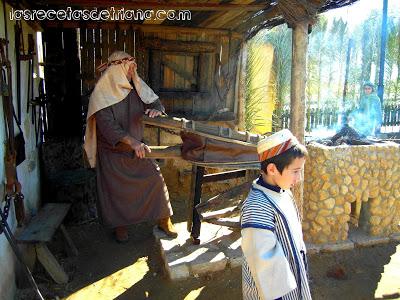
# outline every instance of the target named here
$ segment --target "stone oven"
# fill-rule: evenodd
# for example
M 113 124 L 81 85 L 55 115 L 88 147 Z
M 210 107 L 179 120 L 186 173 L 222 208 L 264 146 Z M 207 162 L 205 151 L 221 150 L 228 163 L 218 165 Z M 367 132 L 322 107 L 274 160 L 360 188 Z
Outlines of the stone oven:
M 319 143 L 313 142 L 308 145 L 309 156 L 305 168 L 303 229 L 306 241 L 314 244 L 340 242 L 348 239 L 349 231 L 349 226 L 357 228 L 366 234 L 372 236 L 386 237 L 399 232 L 400 212 L 400 145 L 392 142 L 382 142 L 369 145 L 363 145 L 351 146 L 347 145 L 333 146 L 326 146 Z

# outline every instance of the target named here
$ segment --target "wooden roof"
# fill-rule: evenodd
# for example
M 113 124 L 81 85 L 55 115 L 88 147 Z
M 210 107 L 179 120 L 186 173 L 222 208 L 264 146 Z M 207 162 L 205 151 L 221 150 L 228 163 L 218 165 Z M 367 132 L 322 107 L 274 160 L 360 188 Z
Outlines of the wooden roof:
M 351 4 L 358 0 L 244 0 L 201 0 L 197 1 L 181 0 L 169 1 L 171 0 L 148 0 L 144 1 L 134 0 L 121 0 L 117 1 L 97 0 L 24 0 L 10 0 L 10 4 L 16 8 L 37 9 L 65 9 L 70 6 L 73 9 L 108 9 L 113 6 L 116 10 L 122 8 L 126 10 L 178 10 L 189 10 L 191 13 L 191 20 L 180 21 L 172 20 L 161 20 L 129 21 L 131 26 L 140 25 L 184 27 L 202 29 L 207 29 L 226 30 L 234 33 L 238 33 L 247 38 L 252 36 L 261 29 L 266 28 L 270 28 L 279 24 L 286 22 L 290 25 L 298 21 L 314 18 L 315 14 Z M 52 23 L 47 22 L 47 26 Z M 80 20 L 79 24 L 83 24 Z

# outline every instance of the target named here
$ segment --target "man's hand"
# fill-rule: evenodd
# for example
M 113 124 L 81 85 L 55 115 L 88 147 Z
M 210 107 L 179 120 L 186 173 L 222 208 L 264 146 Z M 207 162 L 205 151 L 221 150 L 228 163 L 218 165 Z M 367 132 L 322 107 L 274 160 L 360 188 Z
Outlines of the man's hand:
M 158 110 L 154 109 L 146 109 L 145 114 L 146 114 L 151 118 L 152 118 L 162 115 L 162 112 Z
M 151 150 L 146 144 L 138 142 L 137 142 L 133 144 L 132 147 L 135 152 L 135 155 L 139 158 L 141 159 L 145 157 L 146 152 L 150 153 L 151 151 Z
M 121 139 L 121 143 L 122 142 L 130 146 L 135 153 L 135 155 L 139 158 L 144 158 L 145 156 L 146 150 L 149 154 L 151 151 L 151 150 L 146 144 L 142 143 L 134 138 L 128 135 Z
M 137 65 L 135 60 L 131 61 L 133 62 L 129 62 L 129 66 L 127 74 L 127 77 L 128 81 L 132 80 L 136 78 L 137 78 Z

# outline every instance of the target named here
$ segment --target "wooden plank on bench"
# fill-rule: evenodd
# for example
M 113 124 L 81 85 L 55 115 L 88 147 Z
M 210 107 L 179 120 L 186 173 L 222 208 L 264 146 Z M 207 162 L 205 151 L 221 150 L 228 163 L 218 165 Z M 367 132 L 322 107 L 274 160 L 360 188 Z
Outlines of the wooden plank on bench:
M 39 243 L 34 247 L 36 247 L 36 251 L 38 259 L 46 270 L 56 283 L 60 284 L 64 284 L 68 282 L 68 276 L 63 269 L 56 259 L 44 243 Z
M 71 204 L 63 203 L 47 203 L 44 207 L 40 209 L 39 213 L 34 217 L 28 225 L 18 237 L 17 240 L 20 243 L 28 243 L 49 242 L 57 229 L 60 225 L 68 212 Z

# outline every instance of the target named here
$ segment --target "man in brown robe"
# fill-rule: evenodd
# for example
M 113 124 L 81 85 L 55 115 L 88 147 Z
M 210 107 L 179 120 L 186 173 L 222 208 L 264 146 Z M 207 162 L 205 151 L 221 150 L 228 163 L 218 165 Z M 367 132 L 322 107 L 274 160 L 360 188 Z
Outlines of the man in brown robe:
M 85 149 L 90 163 L 92 167 L 96 166 L 97 178 L 98 200 L 102 221 L 104 225 L 115 229 L 116 239 L 121 242 L 126 241 L 128 237 L 127 225 L 150 220 L 158 220 L 158 226 L 168 235 L 174 238 L 177 234 L 171 222 L 172 209 L 169 200 L 168 191 L 158 166 L 150 159 L 145 159 L 145 153 L 150 151 L 147 145 L 143 143 L 143 130 L 142 117 L 145 113 L 151 117 L 155 117 L 162 114 L 164 109 L 156 94 L 137 76 L 135 60 L 125 52 L 117 51 L 112 54 L 105 65 L 106 69 L 96 86 L 90 98 L 85 139 Z

